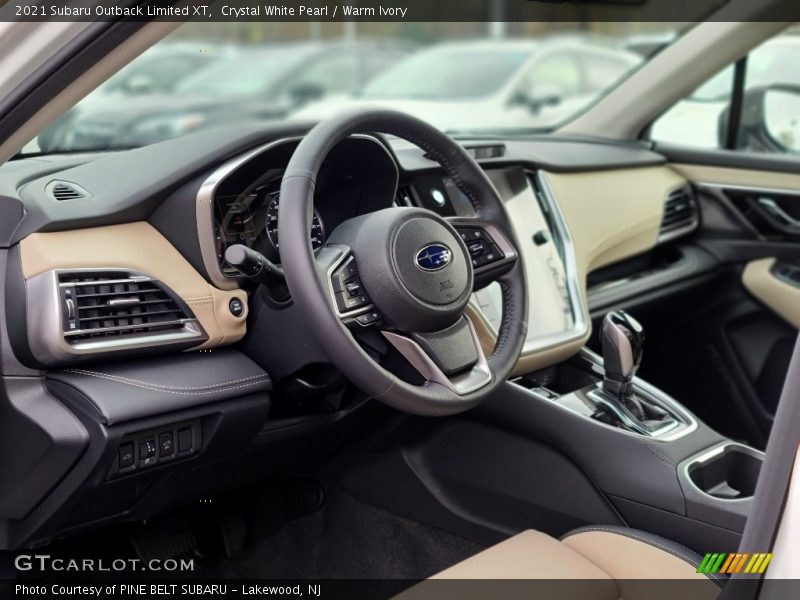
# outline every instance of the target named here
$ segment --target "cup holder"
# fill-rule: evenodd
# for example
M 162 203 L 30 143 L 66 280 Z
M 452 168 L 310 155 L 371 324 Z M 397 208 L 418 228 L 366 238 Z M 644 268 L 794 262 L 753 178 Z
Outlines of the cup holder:
M 699 457 L 687 465 L 687 475 L 692 484 L 704 493 L 715 498 L 725 500 L 735 500 L 751 498 L 754 493 L 763 458 L 760 453 L 746 446 L 731 443 L 717 448 Z

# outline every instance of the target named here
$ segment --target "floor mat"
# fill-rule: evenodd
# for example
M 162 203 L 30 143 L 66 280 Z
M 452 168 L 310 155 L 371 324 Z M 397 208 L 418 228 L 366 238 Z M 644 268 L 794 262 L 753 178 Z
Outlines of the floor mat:
M 327 490 L 325 503 L 322 509 L 287 524 L 275 533 L 252 546 L 234 559 L 206 574 L 217 577 L 244 579 L 308 578 L 315 579 L 418 579 L 425 578 L 482 550 L 482 546 L 460 537 L 361 503 L 340 490 Z

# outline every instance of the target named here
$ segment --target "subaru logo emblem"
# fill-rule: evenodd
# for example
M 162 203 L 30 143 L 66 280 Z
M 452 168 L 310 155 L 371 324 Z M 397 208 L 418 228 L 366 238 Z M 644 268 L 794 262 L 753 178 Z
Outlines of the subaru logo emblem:
M 426 271 L 436 271 L 441 269 L 448 265 L 452 258 L 452 252 L 448 247 L 442 244 L 431 244 L 422 248 L 416 255 L 416 263 L 419 268 Z

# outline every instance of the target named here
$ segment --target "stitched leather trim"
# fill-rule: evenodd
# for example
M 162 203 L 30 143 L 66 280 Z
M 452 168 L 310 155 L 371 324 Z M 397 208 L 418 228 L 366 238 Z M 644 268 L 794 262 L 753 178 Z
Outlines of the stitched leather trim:
M 694 567 L 700 563 L 701 558 L 696 552 L 681 544 L 656 535 L 634 529 L 616 526 L 586 526 L 571 531 L 559 538 L 561 541 L 578 534 L 590 532 L 603 532 L 618 535 L 651 545 L 680 559 Z M 716 574 L 706 573 L 706 577 L 720 584 L 727 579 Z
M 211 394 L 267 384 L 270 380 L 267 374 L 255 376 L 204 386 L 168 386 L 131 379 L 124 377 L 100 372 L 77 369 L 67 369 L 65 372 L 112 381 L 119 384 L 172 394 L 187 395 L 196 395 Z

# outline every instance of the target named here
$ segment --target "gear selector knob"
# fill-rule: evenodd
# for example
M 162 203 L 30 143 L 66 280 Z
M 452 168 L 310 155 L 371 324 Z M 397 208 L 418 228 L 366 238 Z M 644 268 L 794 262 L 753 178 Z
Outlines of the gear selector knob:
M 632 380 L 641 363 L 644 339 L 643 328 L 636 320 L 624 311 L 615 311 L 607 314 L 603 322 L 602 337 L 602 348 L 604 361 L 605 375 L 602 388 L 607 392 L 617 397 L 626 397 L 632 395 Z

